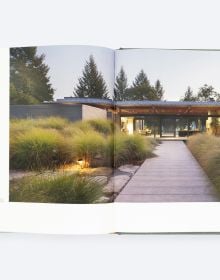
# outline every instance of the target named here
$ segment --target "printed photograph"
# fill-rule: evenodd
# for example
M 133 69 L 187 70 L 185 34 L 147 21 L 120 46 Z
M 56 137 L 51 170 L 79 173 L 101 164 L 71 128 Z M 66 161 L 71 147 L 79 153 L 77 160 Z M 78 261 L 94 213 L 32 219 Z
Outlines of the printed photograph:
M 220 201 L 220 51 L 196 50 L 124 49 L 114 51 L 106 48 L 85 46 L 50 46 L 48 47 L 23 47 L 10 49 L 10 202 L 62 203 L 79 204 L 119 202 L 208 202 Z

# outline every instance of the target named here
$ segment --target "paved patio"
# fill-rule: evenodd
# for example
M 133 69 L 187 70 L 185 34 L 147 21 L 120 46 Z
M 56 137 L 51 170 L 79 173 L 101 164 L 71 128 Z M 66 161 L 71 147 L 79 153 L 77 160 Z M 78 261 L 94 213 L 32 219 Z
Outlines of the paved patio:
M 115 201 L 118 202 L 197 202 L 220 201 L 210 181 L 183 141 L 163 141 L 162 144 L 157 147 L 155 153 L 157 157 L 146 159 L 139 169 L 117 197 Z

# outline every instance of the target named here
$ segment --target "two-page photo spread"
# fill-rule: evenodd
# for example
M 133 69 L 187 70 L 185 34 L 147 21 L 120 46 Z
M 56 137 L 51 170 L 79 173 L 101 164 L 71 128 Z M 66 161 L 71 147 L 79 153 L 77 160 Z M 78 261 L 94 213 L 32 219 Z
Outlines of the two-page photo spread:
M 86 205 L 120 204 L 119 208 L 128 207 L 127 218 L 136 206 L 139 210 L 138 218 L 147 223 L 144 207 L 172 207 L 172 216 L 178 207 L 186 204 L 192 207 L 211 205 L 217 207 L 220 200 L 220 52 L 216 50 L 124 49 L 113 50 L 107 48 L 87 46 L 35 46 L 33 47 L 14 47 L 9 49 L 9 131 L 9 175 L 8 198 L 9 203 L 22 203 L 40 205 Z M 140 228 L 133 223 L 131 231 L 138 232 Z M 121 228 L 111 230 L 125 232 L 130 227 Z M 118 220 L 116 224 L 124 222 Z

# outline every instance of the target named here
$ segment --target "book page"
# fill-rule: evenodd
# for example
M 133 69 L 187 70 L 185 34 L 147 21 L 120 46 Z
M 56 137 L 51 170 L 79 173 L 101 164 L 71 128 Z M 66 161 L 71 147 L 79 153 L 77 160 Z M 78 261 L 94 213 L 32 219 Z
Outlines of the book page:
M 115 83 L 116 115 L 119 129 L 115 136 L 115 159 L 116 167 L 115 186 L 124 176 L 124 184 L 120 186 L 115 201 L 116 232 L 183 232 L 220 231 L 220 225 L 218 217 L 220 208 L 220 164 L 220 82 L 219 78 L 220 64 L 220 51 L 196 50 L 132 49 L 116 50 L 115 59 Z
M 0 231 L 6 231 L 53 233 L 102 233 L 113 232 L 113 213 L 112 209 L 113 191 L 110 183 L 113 172 L 113 136 L 114 126 L 112 120 L 112 101 L 114 82 L 114 50 L 99 47 L 87 46 L 38 46 L 34 47 L 19 47 L 8 49 L 1 49 L 1 75 L 4 114 L 0 117 L 3 130 L 1 166 L 2 178 L 0 193 L 0 210 L 1 214 Z

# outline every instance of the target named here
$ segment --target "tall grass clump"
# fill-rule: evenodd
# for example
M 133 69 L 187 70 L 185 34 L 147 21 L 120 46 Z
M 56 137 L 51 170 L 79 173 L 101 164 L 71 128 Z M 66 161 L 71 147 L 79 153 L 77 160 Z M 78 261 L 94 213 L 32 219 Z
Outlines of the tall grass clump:
M 29 118 L 25 119 L 14 119 L 10 120 L 10 137 L 13 138 L 20 134 L 25 132 L 34 127 L 34 120 Z
M 79 203 L 83 204 L 88 203 L 94 203 L 98 202 L 103 195 L 103 185 L 99 182 L 91 178 L 76 174 L 70 175 L 63 174 L 54 177 L 32 176 L 12 181 L 10 188 L 10 201 L 19 202 L 31 202 L 54 203 Z
M 36 118 L 16 119 L 12 119 L 10 122 L 10 131 L 13 133 L 17 133 L 26 131 L 29 129 L 37 127 L 42 128 L 51 129 L 55 129 L 60 130 L 64 128 L 69 125 L 69 121 L 67 119 L 59 117 L 47 117 L 43 118 Z
M 220 138 L 212 135 L 204 134 L 199 134 L 197 135 L 191 136 L 188 141 L 187 144 L 192 153 L 198 161 L 203 168 L 214 185 L 218 190 L 220 193 Z
M 87 132 L 87 131 L 92 129 L 92 127 L 88 121 L 76 121 L 78 122 L 74 122 L 72 126 L 73 127 L 76 129 L 76 132 L 80 131 Z
M 63 131 L 63 135 L 69 137 L 73 137 L 80 134 L 81 135 L 83 135 L 83 133 L 88 133 L 86 132 L 94 130 L 91 125 L 90 125 L 88 121 L 79 121 L 72 123 L 65 127 Z
M 84 132 L 82 131 L 77 133 L 73 138 L 73 144 L 76 155 L 78 159 L 82 159 L 84 162 L 84 166 L 82 167 L 88 167 L 93 166 L 94 160 L 96 157 L 105 159 L 104 158 L 106 149 L 106 145 L 105 140 L 103 136 L 97 132 L 92 130 L 89 130 Z
M 66 139 L 60 134 L 55 130 L 49 129 L 33 128 L 23 133 L 18 135 L 14 141 L 12 138 L 10 145 L 10 167 L 17 169 L 24 169 L 33 170 L 48 169 L 52 168 L 59 164 L 64 163 L 71 161 L 74 156 L 74 151 L 72 147 L 72 143 Z
M 34 125 L 37 127 L 49 129 L 51 128 L 52 129 L 62 130 L 63 129 L 67 126 L 69 125 L 69 121 L 67 119 L 59 117 L 48 117 L 46 118 L 42 118 L 34 119 Z
M 137 134 L 131 135 L 127 135 L 119 132 L 115 134 L 113 148 L 114 146 L 114 163 L 116 167 L 117 167 L 123 164 L 129 164 L 127 163 L 133 164 L 143 160 L 147 157 L 149 157 L 153 156 L 153 152 L 154 144 L 150 139 L 146 139 L 141 136 Z
M 100 133 L 102 133 L 106 135 L 109 135 L 114 133 L 114 125 L 112 121 L 101 119 L 95 119 L 91 120 L 88 120 L 88 122 L 94 130 Z

